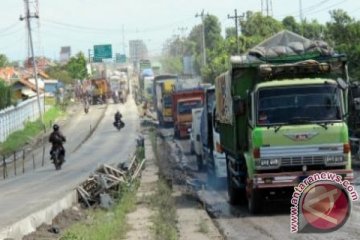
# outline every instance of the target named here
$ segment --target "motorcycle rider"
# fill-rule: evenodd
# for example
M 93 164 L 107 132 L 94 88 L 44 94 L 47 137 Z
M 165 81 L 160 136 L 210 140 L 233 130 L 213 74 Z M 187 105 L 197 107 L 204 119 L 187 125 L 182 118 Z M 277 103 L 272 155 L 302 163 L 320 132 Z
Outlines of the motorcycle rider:
M 119 124 L 123 123 L 121 119 L 122 117 L 122 115 L 118 109 L 114 116 L 114 121 L 115 119 L 114 123 L 114 126 L 117 127 L 117 123 L 121 123 Z
M 115 122 L 117 122 L 121 121 L 122 115 L 118 109 L 117 112 L 115 114 L 114 119 L 115 117 Z
M 66 138 L 65 137 L 61 132 L 59 129 L 60 128 L 58 124 L 54 124 L 53 127 L 53 131 L 50 135 L 49 140 L 50 143 L 52 143 L 52 147 L 50 151 L 51 158 L 53 161 L 52 156 L 52 151 L 58 147 L 61 149 L 61 153 L 64 158 L 64 163 L 65 161 L 65 149 L 63 146 L 63 142 L 66 142 Z

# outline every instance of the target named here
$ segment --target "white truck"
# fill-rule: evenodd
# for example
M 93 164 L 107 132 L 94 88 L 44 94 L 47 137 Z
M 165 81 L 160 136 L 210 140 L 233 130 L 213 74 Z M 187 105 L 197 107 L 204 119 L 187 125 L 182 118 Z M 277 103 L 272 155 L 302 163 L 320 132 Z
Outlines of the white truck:
M 196 108 L 192 109 L 192 123 L 190 137 L 190 149 L 191 153 L 196 155 L 197 162 L 198 166 L 198 170 L 202 170 L 202 160 L 201 162 L 202 154 L 202 145 L 200 137 L 200 127 L 201 117 L 203 110 L 203 108 Z

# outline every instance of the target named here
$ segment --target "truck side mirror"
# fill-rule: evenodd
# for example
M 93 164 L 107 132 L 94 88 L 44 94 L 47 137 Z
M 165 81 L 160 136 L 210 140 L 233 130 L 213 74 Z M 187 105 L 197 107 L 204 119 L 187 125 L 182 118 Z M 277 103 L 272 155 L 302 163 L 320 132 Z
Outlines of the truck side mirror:
M 337 78 L 336 80 L 339 87 L 343 90 L 345 90 L 349 87 L 347 83 L 341 78 Z
M 233 101 L 233 106 L 234 114 L 237 116 L 244 116 L 246 112 L 246 101 L 243 99 L 239 97 L 235 97 Z

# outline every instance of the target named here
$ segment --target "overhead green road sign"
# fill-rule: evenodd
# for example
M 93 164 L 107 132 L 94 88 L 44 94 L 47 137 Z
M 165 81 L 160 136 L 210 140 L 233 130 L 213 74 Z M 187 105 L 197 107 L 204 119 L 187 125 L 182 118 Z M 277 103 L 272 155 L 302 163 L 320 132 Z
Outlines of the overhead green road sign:
M 94 61 L 102 61 L 102 59 L 107 59 L 112 58 L 112 45 L 110 44 L 106 44 L 104 45 L 94 45 Z

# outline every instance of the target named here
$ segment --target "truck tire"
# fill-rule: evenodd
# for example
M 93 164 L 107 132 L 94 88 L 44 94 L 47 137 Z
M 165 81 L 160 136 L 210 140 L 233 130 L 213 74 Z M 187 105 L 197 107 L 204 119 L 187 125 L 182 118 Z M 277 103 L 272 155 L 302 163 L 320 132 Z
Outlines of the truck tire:
M 246 192 L 246 188 L 238 188 L 232 179 L 234 177 L 231 171 L 230 170 L 229 160 L 227 155 L 226 154 L 227 172 L 227 180 L 228 190 L 229 202 L 232 206 L 233 205 L 245 204 L 247 200 Z M 246 184 L 246 176 L 242 181 L 243 184 Z M 243 164 L 245 164 L 244 162 L 243 160 Z
M 228 193 L 229 201 L 231 205 L 238 205 L 240 202 L 240 196 L 238 192 L 236 187 L 235 187 L 233 182 L 232 179 L 232 174 L 230 170 L 229 169 L 229 161 L 227 158 L 227 177 Z
M 250 195 L 249 197 L 248 195 L 248 208 L 250 213 L 253 214 L 258 214 L 262 212 L 262 194 L 261 190 L 257 189 L 252 189 Z
M 210 157 L 209 156 L 207 163 L 207 180 L 208 184 L 215 188 L 215 190 L 218 186 L 219 179 L 216 176 L 215 172 L 215 168 L 214 159 Z

